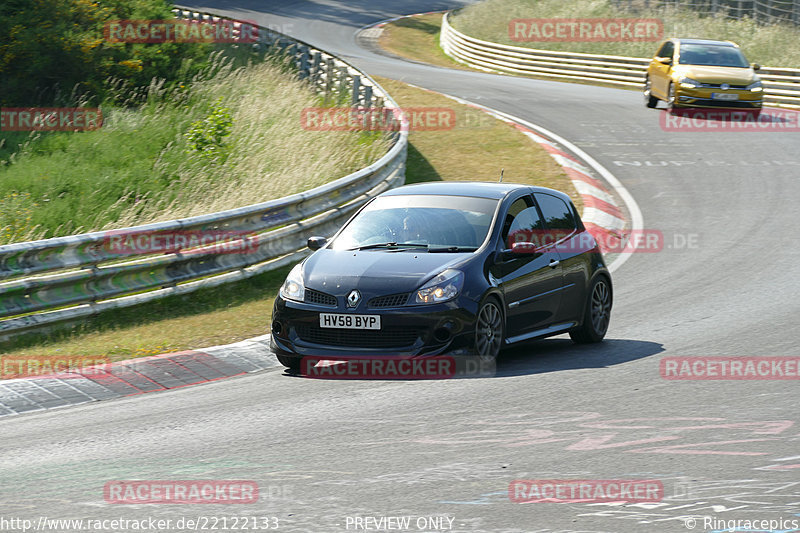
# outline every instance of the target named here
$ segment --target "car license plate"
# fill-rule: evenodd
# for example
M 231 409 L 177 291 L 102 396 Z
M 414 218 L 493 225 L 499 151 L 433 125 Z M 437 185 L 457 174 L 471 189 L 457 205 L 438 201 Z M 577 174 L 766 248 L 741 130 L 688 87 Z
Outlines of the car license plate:
M 738 94 L 730 93 L 712 93 L 712 99 L 721 100 L 725 100 L 729 101 L 733 100 L 737 100 L 739 99 L 739 95 Z
M 321 328 L 337 328 L 356 329 L 377 330 L 381 330 L 380 315 L 360 315 L 342 314 L 320 313 L 319 322 Z

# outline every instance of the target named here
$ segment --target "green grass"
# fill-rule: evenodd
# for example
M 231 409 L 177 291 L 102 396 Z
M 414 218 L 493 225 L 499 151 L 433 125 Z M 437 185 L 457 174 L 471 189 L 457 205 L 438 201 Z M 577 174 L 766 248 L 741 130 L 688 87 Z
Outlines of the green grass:
M 47 334 L 33 333 L 0 344 L 0 354 L 15 356 L 50 356 L 57 355 L 106 357 L 114 361 L 216 345 L 227 344 L 268 333 L 274 299 L 290 268 L 282 268 L 241 281 L 213 288 L 199 290 L 190 294 L 173 296 L 138 306 L 107 311 L 66 328 L 59 329 Z
M 374 133 L 306 131 L 301 125 L 301 109 L 320 105 L 320 100 L 313 90 L 277 64 L 265 62 L 237 68 L 218 64 L 218 73 L 209 79 L 195 81 L 170 94 L 153 85 L 147 103 L 135 109 L 103 106 L 104 126 L 97 131 L 19 134 L 10 132 L 0 133 L 0 244 L 130 226 L 210 213 L 260 202 L 306 190 L 348 174 L 376 160 L 389 149 L 389 137 Z M 214 160 L 191 148 L 186 136 L 193 123 L 207 118 L 215 101 L 230 109 L 232 123 L 230 134 L 221 139 L 227 158 Z
M 659 43 L 653 42 L 517 42 L 510 39 L 509 32 L 509 22 L 514 19 L 537 18 L 581 18 L 626 17 L 659 18 L 663 20 L 665 37 L 685 37 L 730 40 L 738 43 L 749 60 L 766 66 L 800 68 L 800 28 L 788 24 L 770 25 L 758 25 L 752 19 L 729 20 L 721 16 L 702 16 L 695 11 L 667 6 L 657 9 L 645 9 L 639 0 L 633 6 L 641 5 L 640 9 L 629 11 L 616 8 L 607 0 L 487 0 L 466 7 L 450 18 L 453 27 L 469 36 L 488 41 L 539 49 L 652 58 Z
M 386 25 L 379 39 L 379 46 L 384 49 L 396 55 L 435 65 L 464 70 L 472 70 L 449 57 L 439 45 L 441 29 L 442 13 L 432 13 L 399 19 Z

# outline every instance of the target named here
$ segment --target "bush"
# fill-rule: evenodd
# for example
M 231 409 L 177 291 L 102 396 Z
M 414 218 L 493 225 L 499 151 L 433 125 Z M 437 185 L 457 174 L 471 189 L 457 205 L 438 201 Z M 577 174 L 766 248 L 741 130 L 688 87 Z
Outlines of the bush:
M 222 105 L 222 97 L 213 105 L 206 119 L 194 121 L 186 137 L 190 146 L 189 153 L 199 153 L 201 157 L 211 161 L 223 162 L 227 156 L 228 148 L 225 141 L 226 137 L 230 136 L 233 123 L 230 110 Z
M 202 68 L 211 49 L 209 44 L 185 43 L 138 44 L 107 42 L 102 35 L 105 22 L 122 19 L 140 19 L 157 20 L 173 18 L 170 3 L 165 0 L 104 0 L 100 2 L 88 0 L 4 0 L 0 6 L 0 106 L 13 107 L 52 105 L 98 104 L 111 95 L 109 81 L 113 78 L 119 80 L 115 85 L 130 88 L 147 86 L 153 78 L 172 80 L 187 79 Z

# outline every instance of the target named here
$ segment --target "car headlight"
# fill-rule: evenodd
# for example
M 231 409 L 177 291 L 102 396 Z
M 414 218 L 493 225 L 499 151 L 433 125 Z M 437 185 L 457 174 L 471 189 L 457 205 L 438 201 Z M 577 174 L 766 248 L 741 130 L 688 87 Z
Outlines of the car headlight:
M 460 271 L 453 269 L 447 269 L 433 278 L 415 292 L 415 303 L 421 304 L 446 302 L 458 296 L 463 287 L 464 281 L 464 274 Z
M 297 264 L 290 272 L 287 277 L 279 292 L 280 296 L 285 299 L 303 302 L 304 298 L 304 293 L 305 291 L 302 276 L 302 268 L 301 264 Z
M 751 84 L 746 87 L 746 89 L 751 91 L 754 92 L 759 92 L 763 91 L 763 85 L 760 79 Z
M 679 81 L 681 87 L 686 88 L 698 88 L 702 86 L 702 83 L 690 78 L 686 77 L 682 77 Z

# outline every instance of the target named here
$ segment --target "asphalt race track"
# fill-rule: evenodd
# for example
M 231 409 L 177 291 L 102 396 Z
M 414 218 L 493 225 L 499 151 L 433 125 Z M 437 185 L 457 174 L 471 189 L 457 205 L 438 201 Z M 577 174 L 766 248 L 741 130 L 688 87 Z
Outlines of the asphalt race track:
M 353 36 L 358 28 L 393 16 L 453 7 L 457 2 L 220 0 L 186 5 L 268 25 L 347 58 L 370 72 L 456 96 L 523 118 L 569 139 L 611 171 L 637 200 L 647 227 L 665 235 L 663 251 L 636 254 L 614 273 L 615 299 L 610 331 L 601 346 L 574 346 L 565 335 L 509 351 L 498 363 L 497 377 L 438 381 L 340 381 L 291 377 L 278 370 L 150 395 L 7 418 L 0 422 L 0 513 L 1 517 L 112 519 L 226 517 L 278 517 L 281 531 L 325 532 L 389 530 L 355 518 L 412 517 L 408 531 L 567 532 L 711 531 L 724 529 L 715 521 L 800 519 L 800 426 L 797 411 L 800 390 L 797 380 L 674 381 L 661 378 L 658 363 L 666 356 L 795 356 L 800 294 L 796 222 L 800 185 L 800 132 L 713 132 L 663 131 L 658 119 L 665 111 L 645 109 L 639 92 L 443 69 L 391 59 L 360 47 Z M 116 505 L 103 502 L 103 486 L 111 480 L 223 479 L 255 480 L 260 486 L 260 503 L 253 505 Z M 664 495 L 659 503 L 513 503 L 508 496 L 509 483 L 518 479 L 654 479 L 662 482 Z M 800 527 L 768 527 L 748 531 L 798 531 Z

